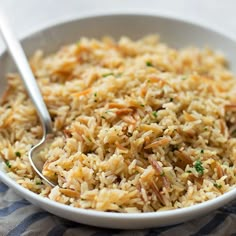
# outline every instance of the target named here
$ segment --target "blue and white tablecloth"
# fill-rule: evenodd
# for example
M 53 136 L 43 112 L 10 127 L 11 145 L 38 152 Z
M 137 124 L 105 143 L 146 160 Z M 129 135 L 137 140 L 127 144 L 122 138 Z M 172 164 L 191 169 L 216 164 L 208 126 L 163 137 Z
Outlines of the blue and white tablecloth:
M 141 230 L 122 230 L 98 228 L 77 223 L 66 220 L 53 215 L 33 205 L 16 195 L 13 190 L 8 188 L 7 186 L 0 182 L 0 236 L 81 236 L 121 236 L 154 236 L 158 235 L 163 236 L 183 236 L 187 235 L 196 236 L 206 235 L 223 236 L 236 236 L 236 200 L 228 205 L 207 215 L 204 217 L 181 224 L 167 227 Z

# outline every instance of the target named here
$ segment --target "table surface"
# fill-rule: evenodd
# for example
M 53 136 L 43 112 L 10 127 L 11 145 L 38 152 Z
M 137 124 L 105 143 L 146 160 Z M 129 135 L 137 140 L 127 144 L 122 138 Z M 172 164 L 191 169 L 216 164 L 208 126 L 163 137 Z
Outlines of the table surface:
M 21 37 L 31 32 L 55 22 L 74 18 L 82 14 L 97 12 L 122 11 L 145 11 L 166 14 L 188 19 L 206 24 L 230 34 L 236 38 L 236 17 L 235 13 L 236 5 L 236 0 L 174 0 L 75 0 L 1 0 L 0 6 L 10 17 L 11 22 L 18 36 Z M 116 230 L 96 228 L 68 221 L 52 215 L 32 205 L 18 196 L 13 191 L 0 182 L 0 236 L 11 235 L 11 236 L 22 235 L 46 235 L 50 236 L 71 235 L 91 235 L 95 236 L 106 235 L 121 235 L 125 236 L 134 235 L 147 235 L 151 236 L 158 235 L 236 235 L 236 201 L 201 218 L 182 224 L 174 226 L 132 231 L 124 230 Z M 0 49 L 4 46 L 0 39 Z

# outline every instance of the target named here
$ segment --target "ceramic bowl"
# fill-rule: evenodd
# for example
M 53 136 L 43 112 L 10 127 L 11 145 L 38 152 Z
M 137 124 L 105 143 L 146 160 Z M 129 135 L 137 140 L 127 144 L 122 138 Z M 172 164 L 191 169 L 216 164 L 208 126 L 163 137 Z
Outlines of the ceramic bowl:
M 90 16 L 85 16 L 66 22 L 56 24 L 25 37 L 22 42 L 27 55 L 32 55 L 35 50 L 42 49 L 47 53 L 55 51 L 62 45 L 75 42 L 82 36 L 91 37 L 100 37 L 106 35 L 110 35 L 116 38 L 125 35 L 135 39 L 153 33 L 158 33 L 162 41 L 176 48 L 184 47 L 192 45 L 200 47 L 207 45 L 214 49 L 222 51 L 228 59 L 232 71 L 236 73 L 236 42 L 228 36 L 211 29 L 207 27 L 167 16 L 143 13 L 136 14 L 124 13 L 113 13 L 111 14 L 94 14 Z M 101 212 L 76 208 L 61 204 L 40 196 L 20 186 L 5 173 L 3 167 L 0 170 L 0 180 L 13 189 L 20 195 L 32 203 L 47 211 L 64 218 L 81 223 L 97 226 L 111 228 L 134 229 L 163 226 L 175 224 L 199 217 L 208 213 L 226 204 L 236 198 L 236 189 L 230 191 L 221 196 L 209 201 L 185 208 L 151 213 L 123 213 Z M 0 96 L 6 85 L 5 74 L 10 71 L 14 70 L 14 65 L 6 52 L 2 52 L 0 56 Z

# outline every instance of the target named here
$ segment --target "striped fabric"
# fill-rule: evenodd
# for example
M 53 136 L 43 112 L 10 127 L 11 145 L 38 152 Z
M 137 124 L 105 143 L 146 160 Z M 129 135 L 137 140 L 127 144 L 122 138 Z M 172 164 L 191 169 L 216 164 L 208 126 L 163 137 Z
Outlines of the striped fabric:
M 97 228 L 76 223 L 62 219 L 40 209 L 19 197 L 10 189 L 7 186 L 0 182 L 0 236 L 59 236 L 107 236 L 113 235 L 116 236 L 120 235 L 123 236 L 154 236 L 158 235 L 163 236 L 176 236 L 174 235 L 182 236 L 186 235 L 197 236 L 206 235 L 223 236 L 236 236 L 236 201 L 220 209 L 215 211 L 208 215 L 192 221 L 185 223 L 172 226 L 153 229 L 139 230 L 118 230 Z

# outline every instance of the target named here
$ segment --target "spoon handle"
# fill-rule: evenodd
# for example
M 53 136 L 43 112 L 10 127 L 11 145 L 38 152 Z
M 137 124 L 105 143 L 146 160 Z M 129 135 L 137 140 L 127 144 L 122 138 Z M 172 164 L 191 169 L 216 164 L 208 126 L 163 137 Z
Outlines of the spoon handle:
M 43 100 L 43 98 L 38 86 L 27 59 L 22 47 L 20 43 L 15 36 L 12 30 L 6 17 L 3 13 L 4 12 L 0 12 L 0 29 L 2 33 L 3 38 L 5 42 L 9 52 L 12 58 L 15 63 L 23 81 L 29 95 L 35 106 L 39 116 L 44 129 L 45 134 L 46 133 L 51 133 L 52 131 L 52 124 L 50 116 L 46 106 Z

